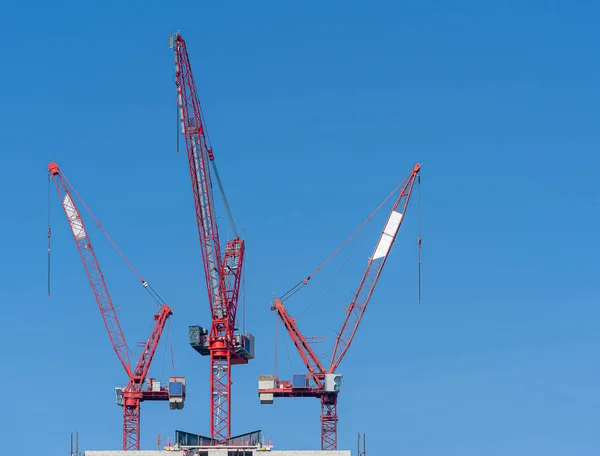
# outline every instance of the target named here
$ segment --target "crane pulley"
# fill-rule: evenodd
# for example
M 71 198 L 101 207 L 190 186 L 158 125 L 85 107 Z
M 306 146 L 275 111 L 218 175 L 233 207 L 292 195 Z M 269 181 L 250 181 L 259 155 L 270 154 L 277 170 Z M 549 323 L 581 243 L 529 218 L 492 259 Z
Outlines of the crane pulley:
M 88 209 L 92 217 L 138 277 L 144 287 L 157 302 L 160 307 L 154 316 L 154 327 L 133 370 L 131 366 L 128 347 L 118 317 L 80 212 L 73 197 L 79 195 L 55 162 L 48 164 L 49 177 L 54 183 L 73 235 L 112 345 L 128 377 L 128 384 L 123 388 L 116 388 L 117 403 L 123 407 L 123 450 L 140 450 L 140 403 L 145 400 L 169 400 L 171 409 L 183 409 L 185 397 L 185 377 L 170 377 L 168 387 L 163 387 L 152 379 L 147 379 L 151 363 L 167 321 L 172 314 L 172 310 L 137 272 Z M 79 198 L 86 208 L 85 203 Z
M 283 303 L 285 299 L 298 291 L 339 251 L 341 247 L 310 275 L 294 287 L 281 298 L 275 299 L 271 309 L 275 311 L 287 330 L 308 371 L 308 375 L 294 375 L 291 382 L 279 380 L 276 375 L 260 375 L 258 384 L 260 404 L 272 404 L 275 397 L 315 397 L 321 400 L 321 446 L 323 450 L 337 450 L 337 398 L 341 387 L 342 377 L 337 371 L 352 342 L 366 310 L 394 242 L 404 219 L 415 183 L 419 181 L 421 164 L 416 164 L 408 175 L 395 190 L 399 191 L 374 250 L 368 260 L 366 268 L 358 287 L 346 311 L 346 316 L 336 339 L 330 363 L 326 369 L 296 325 L 295 320 L 289 314 Z M 358 228 L 363 227 L 372 217 L 374 213 Z M 421 246 L 421 237 L 418 241 L 419 251 Z M 350 238 L 343 243 L 342 247 L 348 242 Z M 381 208 L 382 203 L 375 212 Z

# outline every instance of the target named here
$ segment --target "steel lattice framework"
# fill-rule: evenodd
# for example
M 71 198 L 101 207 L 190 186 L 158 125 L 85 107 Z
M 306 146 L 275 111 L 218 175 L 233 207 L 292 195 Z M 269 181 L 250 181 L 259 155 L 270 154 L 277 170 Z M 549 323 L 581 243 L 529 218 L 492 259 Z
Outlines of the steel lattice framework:
M 80 212 L 75 204 L 72 193 L 76 193 L 56 163 L 52 162 L 48 166 L 50 176 L 54 183 L 79 251 L 86 272 L 112 345 L 129 379 L 127 385 L 122 391 L 123 401 L 123 450 L 140 450 L 140 403 L 145 400 L 157 400 L 162 401 L 170 399 L 168 387 L 158 389 L 152 388 L 152 379 L 146 384 L 146 379 L 161 336 L 168 319 L 172 314 L 170 307 L 164 302 L 154 317 L 155 323 L 151 334 L 145 345 L 133 371 L 130 362 L 128 348 L 111 298 Z M 144 286 L 148 287 L 147 282 L 143 282 Z
M 246 364 L 253 356 L 253 349 L 246 350 L 247 335 L 235 335 L 235 326 L 242 274 L 245 244 L 238 236 L 215 164 L 215 159 L 207 132 L 199 99 L 185 42 L 178 32 L 170 37 L 170 44 L 174 51 L 175 67 L 175 80 L 182 135 L 185 139 L 192 190 L 212 321 L 205 348 L 197 350 L 204 355 L 209 354 L 211 365 L 210 395 L 211 409 L 210 415 L 211 437 L 218 442 L 226 442 L 231 434 L 231 366 L 237 364 Z M 234 239 L 227 242 L 223 258 L 221 251 L 218 228 L 216 221 L 210 167 L 211 163 L 234 234 Z
M 420 164 L 416 164 L 401 185 L 399 193 L 388 216 L 386 223 L 367 265 L 359 285 L 347 310 L 345 319 L 336 339 L 329 368 L 325 368 L 297 326 L 295 320 L 288 313 L 281 299 L 275 299 L 272 308 L 284 325 L 304 363 L 308 372 L 307 382 L 302 385 L 294 385 L 289 381 L 281 381 L 275 376 L 261 376 L 259 380 L 259 396 L 262 403 L 271 404 L 274 397 L 318 397 L 321 402 L 321 450 L 337 450 L 337 425 L 338 419 L 337 402 L 342 376 L 336 373 L 353 340 L 375 288 L 397 234 L 404 218 L 415 183 L 419 177 Z M 304 285 L 308 282 L 310 278 L 303 280 Z

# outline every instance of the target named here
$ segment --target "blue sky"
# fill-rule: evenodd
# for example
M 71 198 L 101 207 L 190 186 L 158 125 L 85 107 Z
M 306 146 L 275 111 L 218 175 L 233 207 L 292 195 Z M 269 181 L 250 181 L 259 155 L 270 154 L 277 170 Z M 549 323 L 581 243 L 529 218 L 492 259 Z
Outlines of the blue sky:
M 483 2 L 459 0 L 452 2 L 302 2 L 230 2 L 216 7 L 205 2 L 2 2 L 0 17 L 4 38 L 0 50 L 0 147 L 4 160 L 0 294 L 5 308 L 0 324 L 1 364 L 5 395 L 0 424 L 4 444 L 42 444 L 50 455 L 67 451 L 70 432 L 78 429 L 85 449 L 120 448 L 122 411 L 115 405 L 113 388 L 126 380 L 110 344 L 57 198 L 52 201 L 53 256 L 52 297 L 46 297 L 47 163 L 54 157 L 101 222 L 143 275 L 174 308 L 171 330 L 177 373 L 189 378 L 186 410 L 172 413 L 164 403 L 144 403 L 142 411 L 142 447 L 154 448 L 157 434 L 172 435 L 174 428 L 208 433 L 208 362 L 187 345 L 187 325 L 207 323 L 209 315 L 185 155 L 175 153 L 175 91 L 168 35 L 179 29 L 186 40 L 219 167 L 238 226 L 244 229 L 247 246 L 247 328 L 257 336 L 257 359 L 233 372 L 233 433 L 261 428 L 279 449 L 319 448 L 319 406 L 317 400 L 282 399 L 271 407 L 258 405 L 257 374 L 273 372 L 275 325 L 269 299 L 286 291 L 329 255 L 418 161 L 422 162 L 423 303 L 416 304 L 416 206 L 413 202 L 356 339 L 340 368 L 345 380 L 339 403 L 339 447 L 354 450 L 357 432 L 367 432 L 369 454 L 444 455 L 597 455 L 600 451 L 597 423 L 600 419 L 598 274 L 600 185 L 597 180 L 600 116 L 598 2 L 532 1 Z M 152 303 L 102 234 L 87 224 L 130 346 L 146 338 L 152 325 Z M 381 216 L 370 225 L 370 234 L 330 290 L 297 321 L 305 333 L 330 336 L 341 324 L 345 307 L 382 223 Z M 335 263 L 290 302 L 290 313 L 301 313 L 336 269 Z M 278 368 L 281 378 L 303 369 L 293 352 L 291 368 L 281 341 Z M 162 345 L 154 362 L 153 375 L 166 378 L 172 371 Z M 220 209 L 223 242 L 227 235 L 225 213 Z

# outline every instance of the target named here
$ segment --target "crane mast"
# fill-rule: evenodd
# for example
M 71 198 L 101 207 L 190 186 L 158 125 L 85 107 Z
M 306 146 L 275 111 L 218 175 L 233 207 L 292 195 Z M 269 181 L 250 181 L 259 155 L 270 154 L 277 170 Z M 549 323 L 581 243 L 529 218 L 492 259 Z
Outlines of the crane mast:
M 147 341 L 133 371 L 131 367 L 128 348 L 111 298 L 80 212 L 75 203 L 67 180 L 56 163 L 52 161 L 48 166 L 49 174 L 54 183 L 73 235 L 112 345 L 129 379 L 126 388 L 116 388 L 118 406 L 123 406 L 123 450 L 140 450 L 140 403 L 145 400 L 169 400 L 171 409 L 182 409 L 185 397 L 185 377 L 170 377 L 168 387 L 162 387 L 152 379 L 146 381 L 153 357 L 168 319 L 172 314 L 170 307 L 164 302 L 154 316 L 155 324 L 150 337 Z M 149 286 L 147 282 L 143 282 L 144 288 Z
M 231 437 L 231 365 L 245 364 L 254 357 L 254 337 L 250 334 L 236 334 L 236 318 L 242 277 L 245 246 L 244 240 L 239 238 L 217 170 L 211 144 L 208 136 L 185 42 L 179 33 L 170 36 L 170 47 L 174 50 L 175 80 L 181 129 L 185 141 L 196 216 L 212 322 L 209 330 L 199 326 L 189 326 L 190 345 L 203 356 L 210 356 L 211 368 L 210 396 L 211 406 L 210 418 L 212 439 L 217 442 L 225 442 Z M 227 242 L 222 258 L 214 205 L 211 171 L 211 164 L 234 234 L 234 239 Z
M 149 385 L 144 384 L 146 378 L 154 355 L 158 346 L 159 340 L 168 319 L 172 315 L 172 311 L 167 304 L 163 304 L 159 312 L 154 315 L 155 323 L 153 330 L 150 337 L 145 344 L 143 351 L 137 363 L 134 371 L 130 376 L 127 386 L 122 390 L 123 422 L 123 450 L 140 450 L 140 433 L 141 425 L 140 421 L 141 415 L 140 405 L 142 400 L 170 400 L 168 389 L 153 391 L 152 381 Z M 148 390 L 144 391 L 144 386 L 148 386 Z
M 282 322 L 294 343 L 308 371 L 308 375 L 294 375 L 292 382 L 280 380 L 274 375 L 260 375 L 258 384 L 260 404 L 272 404 L 275 397 L 315 397 L 321 400 L 321 450 L 337 450 L 337 399 L 341 386 L 342 376 L 336 372 L 348 350 L 364 315 L 388 256 L 406 213 L 415 182 L 419 179 L 420 164 L 416 164 L 402 184 L 398 195 L 390 211 L 386 223 L 372 254 L 368 259 L 367 266 L 352 300 L 347 309 L 344 321 L 336 339 L 329 367 L 325 368 L 309 344 L 296 325 L 295 320 L 290 316 L 281 299 L 275 299 L 271 309 L 275 311 Z

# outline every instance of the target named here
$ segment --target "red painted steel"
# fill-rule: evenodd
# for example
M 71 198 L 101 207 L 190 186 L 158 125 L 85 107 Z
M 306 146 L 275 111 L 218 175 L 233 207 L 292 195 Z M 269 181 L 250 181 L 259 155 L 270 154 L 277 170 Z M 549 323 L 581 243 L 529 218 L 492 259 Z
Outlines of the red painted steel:
M 237 364 L 246 364 L 248 360 L 236 352 L 234 344 L 236 315 L 238 305 L 245 245 L 243 240 L 237 237 L 227 242 L 223 259 L 221 255 L 218 228 L 215 215 L 211 173 L 209 167 L 210 162 L 215 159 L 206 130 L 200 102 L 196 89 L 185 40 L 178 33 L 172 36 L 175 61 L 175 79 L 182 132 L 185 140 L 197 222 L 212 320 L 208 342 L 211 364 L 210 396 L 211 408 L 211 437 L 218 442 L 224 442 L 231 436 L 231 366 Z M 220 187 L 219 175 L 215 176 Z
M 325 391 L 325 378 L 327 374 L 334 374 L 348 350 L 359 326 L 384 266 L 390 250 L 403 222 L 414 186 L 420 171 L 420 164 L 416 164 L 404 182 L 394 203 L 374 251 L 370 258 L 357 290 L 346 312 L 346 316 L 336 340 L 330 366 L 326 369 L 296 325 L 295 319 L 291 318 L 281 300 L 275 299 L 272 308 L 280 318 L 296 347 L 312 379 L 313 384 L 305 388 L 292 387 L 289 381 L 281 381 L 275 377 L 275 389 L 259 389 L 259 394 L 264 393 L 273 394 L 274 397 L 316 397 L 321 399 L 321 450 L 337 450 L 337 424 L 338 420 L 337 407 L 338 392 Z M 398 223 L 398 227 L 393 234 L 383 234 L 390 220 L 400 206 L 402 215 Z M 377 249 L 384 236 L 391 237 L 386 253 L 375 258 Z
M 374 290 L 389 253 L 388 249 L 388 254 L 385 254 L 380 261 L 374 260 L 375 251 L 370 259 L 357 291 L 352 301 L 347 310 L 346 318 L 338 335 L 331 361 L 329 372 L 335 372 L 341 361 L 348 350 L 364 314 L 368 303 Z M 392 237 L 392 242 L 389 247 L 390 250 L 392 246 L 406 213 L 412 191 L 418 174 L 420 170 L 420 164 L 416 164 L 411 172 L 409 177 L 406 183 L 402 189 L 392 208 L 388 217 L 388 222 L 393 214 L 401 204 L 403 215 L 397 230 Z M 382 231 L 377 246 L 385 235 Z
M 145 390 L 144 386 L 153 358 L 166 323 L 172 312 L 167 304 L 163 304 L 159 312 L 154 315 L 155 323 L 153 330 L 133 371 L 131 369 L 127 346 L 119 321 L 102 273 L 84 224 L 81 214 L 76 205 L 71 192 L 72 188 L 62 174 L 57 164 L 53 162 L 48 165 L 50 175 L 55 185 L 74 237 L 85 269 L 108 333 L 113 347 L 129 378 L 128 384 L 123 391 L 123 450 L 140 450 L 140 403 L 145 400 L 169 400 L 168 388 L 162 388 L 158 391 Z
M 295 320 L 289 316 L 286 309 L 280 299 L 276 298 L 272 307 L 277 313 L 287 330 L 307 368 L 309 374 L 312 378 L 318 388 L 324 388 L 323 381 L 326 370 L 321 362 L 310 346 L 308 342 L 296 325 Z
M 322 449 L 334 450 L 337 449 L 337 424 L 338 420 L 337 409 L 337 394 L 325 394 L 321 396 L 321 414 L 320 418 L 321 422 L 321 445 Z

